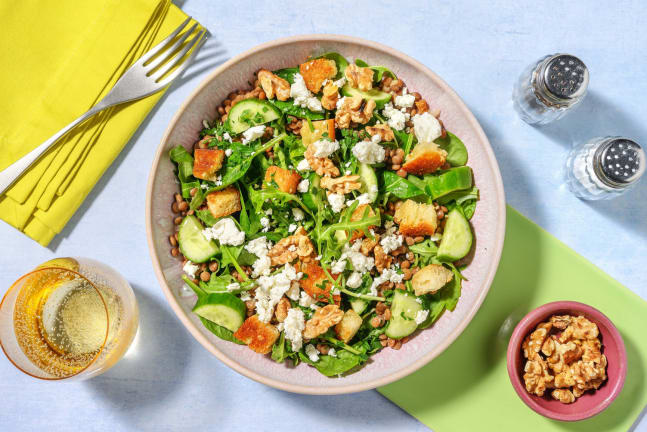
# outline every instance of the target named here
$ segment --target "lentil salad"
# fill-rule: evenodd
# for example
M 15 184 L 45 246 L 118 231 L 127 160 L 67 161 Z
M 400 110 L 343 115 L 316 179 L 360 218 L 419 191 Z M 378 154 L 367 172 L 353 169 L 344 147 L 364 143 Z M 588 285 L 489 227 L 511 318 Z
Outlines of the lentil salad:
M 431 326 L 446 309 L 453 311 L 460 297 L 462 276 L 456 263 L 468 254 L 473 243 L 470 222 L 479 196 L 467 163 L 467 150 L 459 138 L 444 129 L 437 110 L 432 112 L 420 94 L 411 91 L 387 67 L 371 66 L 357 58 L 353 64 L 337 53 L 328 53 L 294 67 L 274 71 L 258 70 L 252 89 L 233 91 L 219 108 L 214 122 L 206 122 L 193 151 L 177 146 L 169 154 L 176 164 L 180 190 L 172 204 L 177 232 L 170 236 L 171 254 L 183 258 L 184 280 L 198 296 L 194 310 L 206 328 L 222 339 L 241 344 L 278 362 L 309 363 L 327 377 L 352 372 L 385 346 L 397 350 L 417 331 Z

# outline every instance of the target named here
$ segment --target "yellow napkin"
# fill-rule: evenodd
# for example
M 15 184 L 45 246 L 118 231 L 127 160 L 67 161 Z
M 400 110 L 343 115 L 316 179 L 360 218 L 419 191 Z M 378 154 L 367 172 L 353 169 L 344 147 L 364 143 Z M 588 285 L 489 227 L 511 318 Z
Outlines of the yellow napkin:
M 0 27 L 4 36 L 0 38 L 0 58 L 4 59 L 0 72 L 0 171 L 41 143 L 91 107 L 109 91 L 122 73 L 146 51 L 162 40 L 186 19 L 186 15 L 168 0 L 96 0 L 84 2 L 73 0 L 25 0 L 18 2 L 0 2 Z M 69 133 L 0 198 L 0 218 L 45 246 L 61 231 L 104 172 L 116 157 L 163 93 L 159 92 L 144 99 L 115 107 L 98 114 Z

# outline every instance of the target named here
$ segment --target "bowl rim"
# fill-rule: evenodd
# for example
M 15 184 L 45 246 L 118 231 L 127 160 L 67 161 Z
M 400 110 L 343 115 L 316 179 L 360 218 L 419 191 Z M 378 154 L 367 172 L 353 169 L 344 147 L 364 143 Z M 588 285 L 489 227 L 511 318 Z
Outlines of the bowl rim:
M 147 241 L 154 271 L 166 298 L 177 317 L 199 343 L 226 365 L 239 373 L 260 383 L 288 392 L 317 395 L 332 395 L 358 392 L 373 389 L 388 384 L 404 377 L 418 370 L 440 354 L 459 336 L 471 321 L 483 302 L 489 290 L 498 267 L 503 247 L 506 220 L 505 197 L 502 180 L 497 161 L 488 139 L 479 123 L 458 94 L 440 77 L 424 65 L 406 54 L 380 43 L 356 37 L 332 34 L 305 34 L 279 38 L 253 47 L 233 57 L 208 74 L 189 96 L 180 105 L 168 126 L 159 144 L 150 170 L 146 191 L 146 225 Z M 351 43 L 385 52 L 414 67 L 418 72 L 423 74 L 446 92 L 455 103 L 462 116 L 470 125 L 476 133 L 480 142 L 485 144 L 483 148 L 485 156 L 490 166 L 494 167 L 494 184 L 500 217 L 496 226 L 495 244 L 490 264 L 484 282 L 484 287 L 465 317 L 442 343 L 415 362 L 390 375 L 360 383 L 338 386 L 312 386 L 287 383 L 257 373 L 239 364 L 228 357 L 207 339 L 185 313 L 166 282 L 154 244 L 152 233 L 152 194 L 155 172 L 164 153 L 165 144 L 186 108 L 208 84 L 226 69 L 266 49 L 300 42 L 328 42 Z
M 599 310 L 589 305 L 575 301 L 554 301 L 538 307 L 532 310 L 521 319 L 511 335 L 507 350 L 507 370 L 512 387 L 523 402 L 531 409 L 541 415 L 556 420 L 569 422 L 583 420 L 595 416 L 607 408 L 620 393 L 624 385 L 627 371 L 627 360 L 625 344 L 619 331 L 608 317 Z M 519 375 L 519 365 L 516 360 L 524 337 L 529 333 L 532 322 L 539 318 L 543 319 L 558 311 L 567 309 L 584 313 L 594 322 L 603 324 L 608 330 L 611 337 L 617 343 L 619 362 L 619 378 L 613 383 L 609 383 L 612 387 L 611 394 L 597 404 L 590 408 L 582 411 L 571 413 L 557 413 L 538 404 L 535 400 L 535 396 L 530 394 L 526 391 Z

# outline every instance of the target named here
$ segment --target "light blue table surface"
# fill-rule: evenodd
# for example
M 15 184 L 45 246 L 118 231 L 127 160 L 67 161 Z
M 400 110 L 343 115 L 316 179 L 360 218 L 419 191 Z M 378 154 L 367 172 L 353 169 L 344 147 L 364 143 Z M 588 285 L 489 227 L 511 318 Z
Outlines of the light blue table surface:
M 382 42 L 415 57 L 444 78 L 462 97 L 480 121 L 496 153 L 504 181 L 507 202 L 634 291 L 647 299 L 647 181 L 615 201 L 589 203 L 578 200 L 562 184 L 562 165 L 571 143 L 600 135 L 625 135 L 647 145 L 647 27 L 647 6 L 642 0 L 606 2 L 578 1 L 543 2 L 515 1 L 341 1 L 288 2 L 187 0 L 182 7 L 213 33 L 194 65 L 157 106 L 63 232 L 47 250 L 6 225 L 0 224 L 0 235 L 6 250 L 0 254 L 0 286 L 6 286 L 36 265 L 55 256 L 88 256 L 105 262 L 119 270 L 132 283 L 141 307 L 141 329 L 136 346 L 118 365 L 101 377 L 86 382 L 63 384 L 40 382 L 21 374 L 0 357 L 0 431 L 50 430 L 55 431 L 179 430 L 258 431 L 290 430 L 371 431 L 428 430 L 425 426 L 374 391 L 342 396 L 318 397 L 290 394 L 253 382 L 224 366 L 189 335 L 166 303 L 151 266 L 145 235 L 144 202 L 147 176 L 156 147 L 177 107 L 212 68 L 225 60 L 260 43 L 284 36 L 308 33 L 348 34 Z M 512 84 L 523 67 L 541 56 L 561 51 L 578 55 L 591 70 L 590 92 L 582 107 L 558 123 L 539 129 L 527 126 L 514 113 L 510 98 Z M 646 419 L 637 430 L 647 431 Z

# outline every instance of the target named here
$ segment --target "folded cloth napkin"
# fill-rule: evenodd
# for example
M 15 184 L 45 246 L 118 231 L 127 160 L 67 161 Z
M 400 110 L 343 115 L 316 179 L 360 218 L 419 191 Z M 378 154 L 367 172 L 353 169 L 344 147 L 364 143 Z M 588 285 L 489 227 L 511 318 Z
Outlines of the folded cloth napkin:
M 4 59 L 0 77 L 0 171 L 37 146 L 91 107 L 107 93 L 125 70 L 154 45 L 162 40 L 186 19 L 186 15 L 168 0 L 94 0 L 86 3 L 73 0 L 44 1 L 25 0 L 18 2 L 0 2 L 0 58 Z M 105 110 L 74 129 L 61 140 L 0 198 L 0 218 L 45 246 L 61 231 L 98 180 L 116 157 L 163 93 L 159 92 L 152 96 Z

